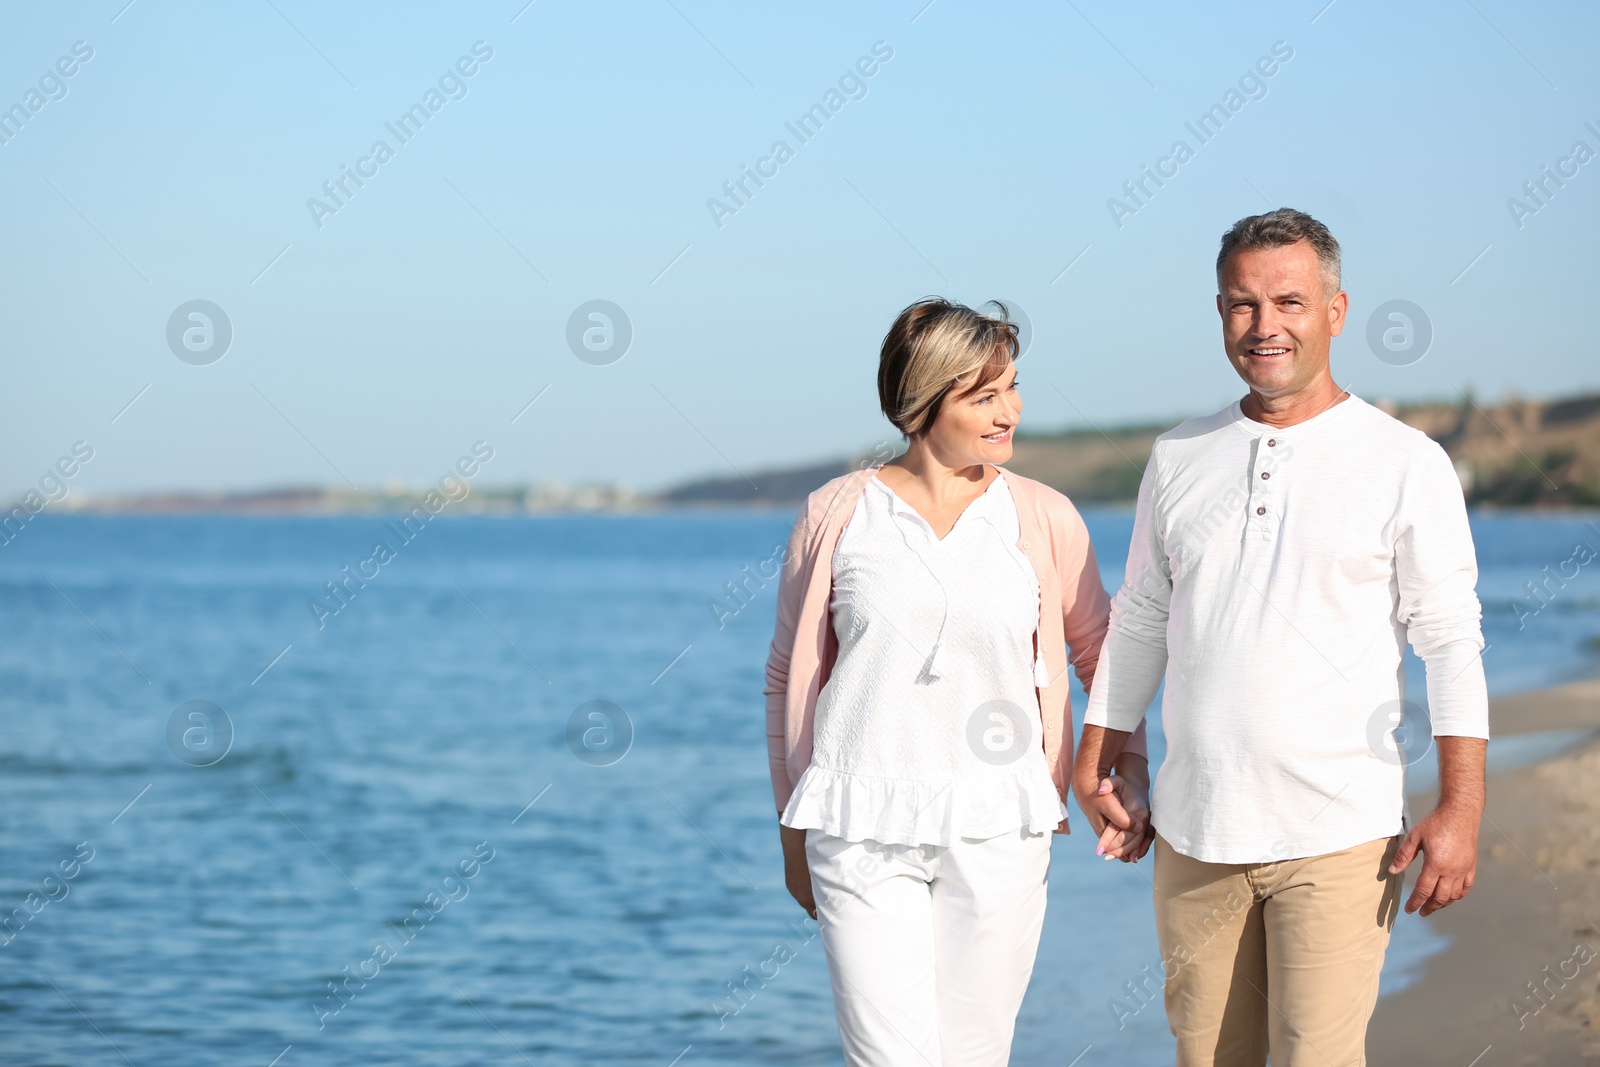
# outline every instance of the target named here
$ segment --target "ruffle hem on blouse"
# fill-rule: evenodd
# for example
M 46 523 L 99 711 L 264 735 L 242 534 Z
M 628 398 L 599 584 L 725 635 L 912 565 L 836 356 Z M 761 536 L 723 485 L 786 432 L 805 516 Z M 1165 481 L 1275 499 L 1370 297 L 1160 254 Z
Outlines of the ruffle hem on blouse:
M 1068 812 L 1047 773 L 1038 765 L 1026 762 L 1018 766 L 944 780 L 896 779 L 847 773 L 811 764 L 801 776 L 780 820 L 786 826 L 819 830 L 850 841 L 870 840 L 888 844 L 949 846 L 961 838 L 985 839 L 1026 827 L 1031 832 L 1052 833 Z

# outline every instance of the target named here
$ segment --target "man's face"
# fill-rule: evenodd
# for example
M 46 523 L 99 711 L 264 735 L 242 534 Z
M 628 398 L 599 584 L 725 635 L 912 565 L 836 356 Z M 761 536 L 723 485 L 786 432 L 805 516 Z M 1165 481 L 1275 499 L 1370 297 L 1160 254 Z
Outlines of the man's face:
M 1342 331 L 1348 299 L 1344 291 L 1328 294 L 1318 258 L 1309 242 L 1301 241 L 1277 248 L 1236 251 L 1225 261 L 1219 279 L 1221 291 L 1217 297 L 1228 359 L 1253 392 L 1269 399 L 1295 394 L 1327 375 L 1331 338 Z

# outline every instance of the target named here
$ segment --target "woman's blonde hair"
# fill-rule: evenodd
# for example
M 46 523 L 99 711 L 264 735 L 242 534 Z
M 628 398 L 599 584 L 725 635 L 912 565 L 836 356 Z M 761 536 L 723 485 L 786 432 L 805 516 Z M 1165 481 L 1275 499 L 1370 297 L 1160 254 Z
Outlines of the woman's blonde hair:
M 1001 301 L 989 302 L 999 309 L 999 316 L 987 316 L 941 297 L 927 297 L 910 305 L 898 315 L 882 342 L 878 379 L 881 408 L 890 422 L 908 438 L 925 433 L 936 419 L 943 401 L 967 376 L 977 377 L 955 394 L 956 400 L 977 390 L 999 377 L 1019 355 L 1018 326 L 1009 319 L 1009 311 Z

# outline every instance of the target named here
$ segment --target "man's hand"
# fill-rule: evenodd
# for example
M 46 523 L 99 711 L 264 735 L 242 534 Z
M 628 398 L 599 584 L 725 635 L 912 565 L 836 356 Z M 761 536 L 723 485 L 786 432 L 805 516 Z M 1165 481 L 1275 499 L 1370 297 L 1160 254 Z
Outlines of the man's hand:
M 1422 870 L 1405 905 L 1407 914 L 1418 911 L 1425 917 L 1464 897 L 1474 884 L 1478 851 L 1478 835 L 1481 810 L 1458 805 L 1447 807 L 1441 805 L 1414 827 L 1402 843 L 1388 871 L 1392 874 L 1403 872 L 1411 865 L 1419 850 L 1425 855 Z
M 780 832 L 784 861 L 786 886 L 791 895 L 814 921 L 817 917 L 813 889 L 805 850 L 806 830 L 780 825 Z
M 1424 855 L 1423 867 L 1404 909 L 1409 914 L 1420 909 L 1424 918 L 1464 897 L 1475 882 L 1479 826 L 1484 804 L 1484 773 L 1486 740 L 1463 736 L 1436 736 L 1440 768 L 1439 806 L 1409 832 L 1388 869 L 1392 875 L 1407 870 L 1420 850 Z

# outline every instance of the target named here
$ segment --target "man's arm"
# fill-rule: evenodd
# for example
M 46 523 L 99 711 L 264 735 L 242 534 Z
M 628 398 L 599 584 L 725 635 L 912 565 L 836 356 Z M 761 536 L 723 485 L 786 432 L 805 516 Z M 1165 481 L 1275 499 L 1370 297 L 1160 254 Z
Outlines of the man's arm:
M 1171 570 L 1160 528 L 1159 509 L 1159 441 L 1141 479 L 1123 583 L 1111 604 L 1107 633 L 1088 690 L 1085 723 L 1128 734 L 1134 733 L 1159 688 L 1167 663 L 1167 629 L 1172 589 Z
M 1437 808 L 1410 831 L 1390 867 L 1391 874 L 1405 870 L 1421 850 L 1425 861 L 1405 911 L 1429 915 L 1464 896 L 1475 880 L 1478 830 L 1485 800 L 1485 758 L 1488 733 L 1488 702 L 1482 662 L 1481 606 L 1475 592 L 1477 565 L 1463 495 L 1451 461 L 1441 448 L 1431 443 L 1404 479 L 1402 506 L 1404 520 L 1396 547 L 1396 570 L 1399 588 L 1398 619 L 1407 626 L 1408 639 L 1425 664 L 1432 731 L 1438 750 L 1440 784 Z
M 1074 794 L 1106 852 L 1124 860 L 1142 857 L 1152 839 L 1148 825 L 1148 764 L 1142 753 L 1125 751 L 1131 736 L 1144 728 L 1143 719 L 1165 672 L 1167 661 L 1167 624 L 1172 587 L 1170 569 L 1160 530 L 1158 501 L 1159 449 L 1153 453 L 1141 480 L 1124 581 L 1112 603 L 1108 630 L 1093 677 L 1073 775 Z M 1130 847 L 1119 847 L 1116 832 L 1127 834 Z
M 1102 587 L 1097 559 L 1088 530 L 1079 513 L 1073 508 L 1071 514 L 1074 529 L 1070 540 L 1071 548 L 1061 564 L 1063 633 L 1069 649 L 1069 660 L 1086 694 L 1093 692 L 1097 667 L 1110 624 L 1111 601 Z M 1145 724 L 1141 721 L 1126 742 L 1126 753 L 1140 756 L 1142 764 L 1148 752 Z M 1066 778 L 1071 778 L 1071 768 L 1067 768 Z
M 1420 910 L 1424 917 L 1464 897 L 1475 882 L 1479 827 L 1485 800 L 1484 777 L 1487 740 L 1474 737 L 1446 736 L 1436 738 L 1440 771 L 1438 806 L 1407 835 L 1389 868 L 1390 873 L 1399 873 L 1409 866 L 1420 849 L 1425 856 L 1421 872 L 1404 908 L 1408 914 Z

